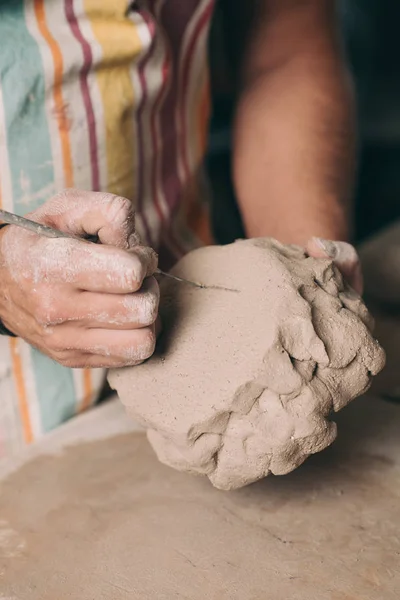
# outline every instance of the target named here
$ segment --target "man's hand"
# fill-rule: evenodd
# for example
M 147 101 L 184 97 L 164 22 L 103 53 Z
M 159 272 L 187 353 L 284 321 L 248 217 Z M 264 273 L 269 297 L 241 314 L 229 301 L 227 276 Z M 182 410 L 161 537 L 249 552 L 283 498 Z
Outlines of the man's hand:
M 68 367 L 117 367 L 135 364 L 147 358 L 153 353 L 155 344 L 155 322 L 158 310 L 159 294 L 158 284 L 152 276 L 157 266 L 157 256 L 151 249 L 140 246 L 135 232 L 134 215 L 129 201 L 110 194 L 67 190 L 28 216 L 33 220 L 77 236 L 98 235 L 101 244 L 97 245 L 82 241 L 69 239 L 47 239 L 14 226 L 5 227 L 0 234 L 0 318 L 8 329 L 24 339 L 51 358 Z
M 324 240 L 320 238 L 313 237 L 307 242 L 306 249 L 308 255 L 317 258 L 331 258 L 338 268 L 349 285 L 360 295 L 363 293 L 363 279 L 360 261 L 357 252 L 353 246 L 345 242 Z

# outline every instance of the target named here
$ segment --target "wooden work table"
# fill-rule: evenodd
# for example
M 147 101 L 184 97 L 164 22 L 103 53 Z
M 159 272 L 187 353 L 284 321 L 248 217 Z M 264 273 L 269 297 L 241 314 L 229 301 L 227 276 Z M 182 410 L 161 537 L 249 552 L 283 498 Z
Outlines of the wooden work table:
M 304 600 L 397 600 L 400 596 L 400 406 L 372 395 L 359 399 L 337 416 L 339 438 L 335 444 L 288 476 L 270 478 L 237 492 L 221 492 L 213 489 L 207 480 L 179 473 L 158 463 L 145 437 L 126 417 L 118 401 L 112 401 L 77 418 L 30 449 L 20 458 L 3 466 L 0 488 L 0 599 L 5 600 Z

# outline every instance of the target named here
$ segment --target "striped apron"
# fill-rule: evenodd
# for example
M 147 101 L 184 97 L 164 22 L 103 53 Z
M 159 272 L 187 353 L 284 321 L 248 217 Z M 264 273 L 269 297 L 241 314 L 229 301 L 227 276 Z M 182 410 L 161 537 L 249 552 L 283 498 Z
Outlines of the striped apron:
M 141 0 L 131 3 L 126 0 L 3 0 L 0 4 L 0 207 L 23 215 L 35 209 L 63 188 L 72 187 L 97 191 L 108 191 L 131 199 L 137 210 L 137 227 L 143 239 L 159 251 L 161 265 L 165 267 L 192 248 L 211 241 L 202 169 L 209 112 L 207 41 L 214 0 Z M 0 457 L 13 453 L 96 402 L 105 378 L 104 370 L 71 370 L 58 365 L 21 340 L 1 337 L 0 342 Z

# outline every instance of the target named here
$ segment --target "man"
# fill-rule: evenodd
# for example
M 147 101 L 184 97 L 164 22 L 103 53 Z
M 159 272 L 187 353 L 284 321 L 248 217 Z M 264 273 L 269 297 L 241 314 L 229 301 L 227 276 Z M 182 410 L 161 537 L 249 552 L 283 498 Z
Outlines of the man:
M 98 234 L 102 245 L 96 246 L 73 240 L 48 240 L 11 226 L 0 230 L 0 316 L 6 334 L 0 340 L 0 436 L 3 454 L 11 453 L 96 401 L 104 381 L 104 368 L 136 364 L 150 356 L 154 349 L 159 286 L 152 276 L 156 267 L 155 248 L 164 267 L 196 245 L 212 241 L 202 201 L 201 168 L 205 145 L 208 115 L 207 38 L 214 0 L 139 0 L 128 5 L 126 0 L 5 0 L 0 6 L 0 199 L 3 207 L 76 235 Z M 313 256 L 333 256 L 354 286 L 360 290 L 361 280 L 355 252 L 351 246 L 323 240 L 349 240 L 354 156 L 353 110 L 351 86 L 344 66 L 336 26 L 334 0 L 258 0 L 243 58 L 241 88 L 235 127 L 234 181 L 247 236 L 273 236 L 284 242 L 304 245 Z

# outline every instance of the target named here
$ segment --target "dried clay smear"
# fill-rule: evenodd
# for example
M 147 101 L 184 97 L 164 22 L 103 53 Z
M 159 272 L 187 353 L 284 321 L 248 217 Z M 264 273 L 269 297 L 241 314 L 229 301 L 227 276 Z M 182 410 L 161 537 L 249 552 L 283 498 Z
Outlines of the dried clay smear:
M 336 438 L 336 426 L 328 417 L 368 389 L 372 377 L 384 367 L 385 358 L 383 350 L 371 335 L 371 318 L 362 300 L 346 287 L 339 272 L 331 261 L 307 257 L 300 248 L 284 246 L 270 238 L 236 242 L 226 247 L 209 247 L 194 251 L 184 258 L 172 272 L 182 277 L 214 285 L 237 289 L 238 293 L 212 289 L 200 289 L 168 280 L 163 281 L 161 309 L 164 331 L 157 354 L 142 366 L 111 371 L 109 380 L 132 416 L 148 429 L 148 437 L 161 461 L 180 470 L 207 475 L 215 487 L 227 490 L 241 487 L 270 474 L 285 474 L 299 466 L 308 456 L 328 446 Z

